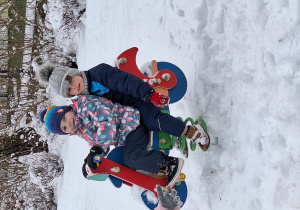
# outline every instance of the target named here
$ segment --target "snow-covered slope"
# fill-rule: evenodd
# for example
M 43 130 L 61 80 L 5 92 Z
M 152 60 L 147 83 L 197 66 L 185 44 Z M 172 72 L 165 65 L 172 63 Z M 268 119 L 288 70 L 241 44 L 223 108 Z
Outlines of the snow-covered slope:
M 188 82 L 188 91 L 184 98 L 179 102 L 170 106 L 171 114 L 184 117 L 202 117 L 206 120 L 212 139 L 218 139 L 219 144 L 210 148 L 207 152 L 202 152 L 199 148 L 186 159 L 183 170 L 186 174 L 189 193 L 186 205 L 181 209 L 196 210 L 222 210 L 243 209 L 252 210 L 256 209 L 275 210 L 300 209 L 300 140 L 300 108 L 300 39 L 299 26 L 300 2 L 296 0 L 258 0 L 248 1 L 236 0 L 226 1 L 206 0 L 194 1 L 190 0 L 180 1 L 175 0 L 149 1 L 142 0 L 124 1 L 87 0 L 86 20 L 78 42 L 78 63 L 81 70 L 86 70 L 100 63 L 112 64 L 117 56 L 125 50 L 134 46 L 138 47 L 137 63 L 140 67 L 146 62 L 153 60 L 171 62 L 180 67 L 186 75 Z M 75 210 L 90 209 L 147 209 L 138 199 L 135 192 L 125 185 L 119 189 L 113 187 L 109 181 L 104 182 L 86 181 L 81 174 L 81 165 L 89 150 L 87 143 L 76 137 L 70 137 L 60 146 L 65 166 L 64 175 L 58 191 L 58 208 Z M 181 156 L 177 151 L 172 151 L 173 155 Z

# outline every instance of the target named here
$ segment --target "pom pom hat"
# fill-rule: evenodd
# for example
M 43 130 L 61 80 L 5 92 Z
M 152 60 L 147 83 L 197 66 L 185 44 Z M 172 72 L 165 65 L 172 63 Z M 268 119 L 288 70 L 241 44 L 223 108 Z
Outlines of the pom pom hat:
M 47 129 L 47 130 L 54 134 L 64 135 L 68 133 L 63 132 L 60 127 L 60 123 L 63 117 L 66 113 L 72 109 L 72 107 L 68 106 L 51 106 L 47 109 L 44 109 L 40 114 L 40 120 L 43 124 L 44 122 Z
M 79 75 L 77 76 L 81 76 L 85 78 L 85 74 L 77 69 L 73 68 L 70 68 L 62 66 L 57 66 L 53 63 L 47 62 L 37 71 L 37 76 L 39 80 L 40 81 L 45 84 L 49 84 L 55 92 L 62 96 L 66 98 L 70 97 L 72 97 L 67 94 L 67 90 L 69 83 L 66 79 L 67 76 L 73 77 Z M 85 85 L 85 90 L 87 90 L 87 84 L 83 84 Z

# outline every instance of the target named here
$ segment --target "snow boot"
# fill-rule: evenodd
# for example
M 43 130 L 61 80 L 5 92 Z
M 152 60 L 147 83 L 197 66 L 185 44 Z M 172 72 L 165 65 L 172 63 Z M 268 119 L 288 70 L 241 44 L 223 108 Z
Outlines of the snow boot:
M 163 174 L 168 176 L 168 186 L 174 186 L 177 181 L 178 180 L 184 163 L 183 159 L 179 158 L 172 157 L 168 156 L 163 153 L 162 156 L 162 160 L 160 168 L 160 174 Z
M 206 132 L 204 128 L 201 124 L 196 124 L 198 125 L 188 125 L 188 130 L 185 135 L 186 137 L 187 138 L 194 142 L 198 143 L 198 144 L 203 151 L 205 151 L 209 148 L 210 142 L 210 138 L 208 134 Z

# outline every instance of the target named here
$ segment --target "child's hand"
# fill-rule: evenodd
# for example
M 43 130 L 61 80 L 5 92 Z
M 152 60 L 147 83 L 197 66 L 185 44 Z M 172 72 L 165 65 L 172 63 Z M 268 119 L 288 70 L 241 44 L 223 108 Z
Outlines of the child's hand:
M 95 170 L 98 166 L 100 163 L 103 156 L 105 156 L 105 152 L 103 150 L 100 146 L 93 146 L 90 150 L 90 152 L 86 158 L 86 161 L 88 165 L 91 170 Z M 97 161 L 95 161 L 94 157 L 95 155 L 99 155 L 98 158 L 100 155 L 100 159 Z
M 167 96 L 156 92 L 153 92 L 152 96 L 150 97 L 150 101 L 156 106 L 160 108 L 162 106 L 168 105 L 170 100 L 171 99 Z

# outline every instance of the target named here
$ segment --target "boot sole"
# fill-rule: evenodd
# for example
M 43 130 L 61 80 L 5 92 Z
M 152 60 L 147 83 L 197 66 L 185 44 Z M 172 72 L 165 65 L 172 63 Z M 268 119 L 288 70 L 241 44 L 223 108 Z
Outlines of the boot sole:
M 179 178 L 182 168 L 184 164 L 184 160 L 180 158 L 177 159 L 179 159 L 178 168 L 178 169 L 175 175 L 172 180 L 168 183 L 168 186 L 173 187 Z

